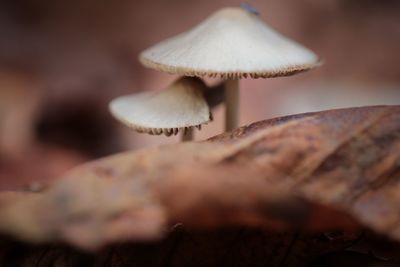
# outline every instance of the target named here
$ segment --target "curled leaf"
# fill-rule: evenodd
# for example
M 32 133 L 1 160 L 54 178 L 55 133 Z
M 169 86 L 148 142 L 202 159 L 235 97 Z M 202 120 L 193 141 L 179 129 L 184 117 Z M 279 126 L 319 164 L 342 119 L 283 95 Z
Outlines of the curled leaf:
M 298 115 L 258 122 L 200 143 L 186 143 L 123 153 L 88 163 L 69 172 L 46 191 L 41 193 L 2 193 L 0 200 L 0 230 L 33 241 L 65 240 L 82 248 L 93 249 L 111 242 L 126 240 L 153 240 L 165 236 L 169 227 L 177 223 L 199 229 L 220 227 L 229 225 L 254 226 L 272 230 L 292 229 L 318 231 L 336 228 L 345 229 L 354 229 L 362 225 L 400 241 L 400 182 L 400 106 L 380 106 L 337 110 Z

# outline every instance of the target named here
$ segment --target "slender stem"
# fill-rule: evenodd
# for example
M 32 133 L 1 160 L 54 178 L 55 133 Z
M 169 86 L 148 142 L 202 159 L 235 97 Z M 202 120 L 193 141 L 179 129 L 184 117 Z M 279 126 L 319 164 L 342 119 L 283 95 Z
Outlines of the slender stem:
M 237 128 L 238 124 L 239 99 L 239 80 L 237 79 L 230 79 L 225 81 L 225 98 L 226 106 L 225 123 L 225 127 L 226 131 L 229 131 L 234 129 Z
M 189 129 L 185 129 L 182 133 L 181 138 L 181 142 L 183 142 L 192 141 L 193 139 L 193 128 L 187 128 Z

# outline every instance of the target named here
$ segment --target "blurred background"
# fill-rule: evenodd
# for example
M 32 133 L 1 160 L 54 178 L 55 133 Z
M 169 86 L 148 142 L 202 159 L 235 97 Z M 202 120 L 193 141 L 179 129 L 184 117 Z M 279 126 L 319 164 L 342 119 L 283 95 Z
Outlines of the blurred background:
M 142 67 L 137 59 L 138 54 L 144 49 L 166 38 L 191 28 L 218 9 L 227 6 L 238 6 L 243 1 L 211 0 L 148 0 L 144 1 L 122 0 L 118 1 L 104 0 L 5 0 L 0 2 L 0 190 L 25 185 L 34 190 L 40 187 L 40 182 L 54 178 L 76 165 L 88 160 L 126 150 L 161 144 L 178 142 L 180 137 L 148 136 L 134 132 L 117 123 L 108 112 L 108 102 L 116 96 L 147 90 L 160 90 L 174 80 L 176 76 L 158 72 Z M 277 116 L 342 107 L 382 104 L 400 104 L 400 0 L 255 0 L 247 2 L 259 10 L 264 21 L 283 34 L 299 42 L 316 52 L 324 62 L 323 67 L 296 76 L 272 79 L 242 80 L 240 124 L 245 124 Z M 214 109 L 214 121 L 195 134 L 197 140 L 202 140 L 222 132 L 224 106 Z

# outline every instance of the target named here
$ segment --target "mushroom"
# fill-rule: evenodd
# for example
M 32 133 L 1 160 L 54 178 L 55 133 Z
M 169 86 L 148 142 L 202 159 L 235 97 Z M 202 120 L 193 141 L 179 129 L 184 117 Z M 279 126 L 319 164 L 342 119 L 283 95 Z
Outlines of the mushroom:
M 158 92 L 147 92 L 119 97 L 111 101 L 109 107 L 112 115 L 124 124 L 137 131 L 154 135 L 159 135 L 164 134 L 168 136 L 175 135 L 182 129 L 184 133 L 182 138 L 185 140 L 191 139 L 191 130 L 194 126 L 200 129 L 202 124 L 208 123 L 212 118 L 209 105 L 203 95 L 208 91 L 207 87 L 200 79 L 191 77 L 182 77 L 174 82 L 165 89 Z M 216 98 L 208 93 L 210 100 Z M 215 105 L 218 100 L 210 104 Z
M 140 54 L 139 59 L 146 66 L 157 70 L 179 75 L 203 77 L 204 76 L 219 77 L 225 80 L 226 123 L 226 131 L 237 127 L 238 121 L 239 87 L 239 78 L 266 78 L 292 75 L 319 66 L 319 59 L 313 52 L 290 40 L 273 30 L 260 19 L 257 12 L 245 5 L 243 8 L 235 7 L 227 7 L 216 12 L 191 30 L 161 42 L 147 49 Z

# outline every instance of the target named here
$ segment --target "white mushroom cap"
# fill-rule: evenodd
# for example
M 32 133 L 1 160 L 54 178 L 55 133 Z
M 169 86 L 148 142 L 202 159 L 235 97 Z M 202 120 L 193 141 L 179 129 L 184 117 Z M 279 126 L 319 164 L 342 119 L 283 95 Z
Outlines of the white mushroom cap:
M 189 76 L 206 76 L 227 78 L 260 77 L 266 78 L 268 77 L 285 76 L 310 69 L 318 65 L 318 57 L 311 51 L 279 34 L 268 26 L 256 15 L 241 8 L 230 7 L 219 10 L 191 30 L 166 40 L 142 52 L 139 60 L 146 66 L 160 71 Z
M 180 129 L 185 129 L 196 127 L 200 129 L 201 125 L 207 123 L 212 119 L 209 107 L 203 95 L 203 92 L 206 86 L 199 78 L 184 77 L 179 79 L 165 89 L 158 92 L 148 92 L 119 97 L 111 101 L 109 105 L 110 110 L 114 117 L 129 127 L 137 131 L 157 135 L 164 134 L 168 136 L 173 134 L 177 134 Z

